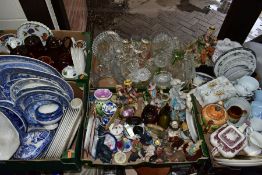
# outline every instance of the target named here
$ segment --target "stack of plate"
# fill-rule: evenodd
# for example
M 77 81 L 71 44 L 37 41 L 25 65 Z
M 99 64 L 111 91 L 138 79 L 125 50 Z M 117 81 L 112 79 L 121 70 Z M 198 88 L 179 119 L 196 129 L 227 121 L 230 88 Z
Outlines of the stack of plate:
M 225 76 L 227 78 L 231 81 L 233 81 L 242 77 L 246 75 L 250 75 L 255 71 L 256 67 L 256 57 L 255 53 L 251 50 L 246 48 L 240 47 L 239 47 L 227 51 L 227 52 L 219 56 L 217 60 L 215 61 L 214 72 L 217 77 L 221 76 Z
M 0 109 L 4 116 L 6 116 L 17 130 L 19 134 L 19 138 L 20 143 L 15 154 L 14 153 L 13 158 L 26 160 L 38 158 L 47 148 L 54 136 L 56 127 L 57 127 L 60 120 L 70 104 L 70 102 L 74 96 L 72 88 L 66 81 L 62 79 L 60 74 L 52 67 L 45 63 L 28 57 L 12 55 L 0 55 L 0 86 L 1 84 L 0 93 L 1 91 Z M 4 150 L 0 150 L 1 153 Z
M 239 156 L 239 158 L 230 159 L 222 158 L 214 158 L 217 163 L 221 165 L 229 166 L 234 167 L 244 167 L 261 166 L 262 164 L 262 157 L 251 157 L 243 156 Z

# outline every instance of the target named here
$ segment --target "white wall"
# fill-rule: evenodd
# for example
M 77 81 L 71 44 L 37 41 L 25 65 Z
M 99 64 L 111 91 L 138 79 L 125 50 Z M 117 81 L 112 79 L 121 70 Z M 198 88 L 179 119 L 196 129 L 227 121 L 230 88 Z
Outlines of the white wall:
M 18 0 L 0 0 L 0 30 L 12 29 L 16 29 L 23 23 L 27 20 L 22 8 Z

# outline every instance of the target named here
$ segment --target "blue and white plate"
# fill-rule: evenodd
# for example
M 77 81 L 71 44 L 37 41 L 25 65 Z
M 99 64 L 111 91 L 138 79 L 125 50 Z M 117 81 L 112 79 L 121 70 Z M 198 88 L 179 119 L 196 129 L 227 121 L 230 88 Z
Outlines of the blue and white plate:
M 21 79 L 17 81 L 13 81 L 15 82 L 10 86 L 6 88 L 9 89 L 10 89 L 10 95 L 12 99 L 14 99 L 16 98 L 18 93 L 20 93 L 20 91 L 24 91 L 26 89 L 33 89 L 39 87 L 44 87 L 42 86 L 49 87 L 56 87 L 61 89 L 62 91 L 62 88 L 57 82 L 45 79 L 35 78 L 30 78 L 26 79 Z M 6 83 L 9 84 L 10 84 L 10 82 Z
M 15 63 L 18 62 L 34 64 L 35 65 L 39 65 L 36 67 L 41 67 L 45 69 L 46 69 L 46 71 L 57 76 L 62 77 L 60 73 L 54 68 L 46 63 L 43 62 L 36 59 L 24 56 L 14 55 L 0 55 L 0 65 L 6 63 L 8 63 L 15 66 Z
M 63 106 L 64 109 L 69 106 L 69 102 L 66 97 L 60 94 L 51 91 L 35 90 L 37 91 L 32 91 L 24 94 L 18 98 L 15 102 L 15 107 L 21 111 L 25 111 L 25 110 L 29 105 L 37 102 L 46 100 L 47 101 L 55 101 L 59 103 Z
M 5 63 L 1 63 L 0 66 L 0 70 L 7 68 L 24 68 L 40 71 L 45 72 L 51 74 L 52 74 L 54 73 L 50 71 L 44 67 L 41 67 L 41 65 L 39 65 L 31 63 L 16 62 L 12 63 L 8 62 L 3 62 Z
M 8 82 L 16 80 L 20 80 L 23 78 L 37 78 L 44 79 L 53 83 L 59 84 L 59 88 L 60 87 L 67 93 L 70 98 L 71 101 L 74 97 L 73 89 L 72 88 L 66 81 L 59 77 L 54 75 L 38 71 L 29 69 L 21 68 L 8 68 L 6 69 L 0 70 L 0 82 Z M 10 88 L 9 85 L 8 87 Z
M 13 157 L 16 159 L 29 160 L 35 159 L 39 157 L 42 153 L 43 154 L 48 147 L 48 146 L 51 142 L 54 135 L 54 132 L 50 131 L 35 131 L 33 132 L 29 132 L 22 138 L 22 142 L 20 146 L 17 150 Z
M 39 86 L 37 87 L 25 89 L 23 89 L 19 91 L 15 94 L 14 92 L 14 94 L 10 94 L 13 101 L 14 101 L 22 95 L 29 92 L 37 90 L 41 90 L 46 91 L 46 90 L 58 93 L 59 94 L 63 95 L 68 99 L 66 100 L 70 101 L 70 97 L 61 89 L 57 87 L 51 86 Z
M 16 128 L 18 131 L 19 132 L 25 133 L 27 130 L 27 124 L 24 118 L 23 118 L 21 113 L 17 111 L 13 108 L 10 108 L 5 106 L 1 106 L 1 103 L 0 105 L 0 110 L 12 123 Z
M 41 121 L 38 116 L 38 120 L 36 116 L 37 115 L 36 112 L 39 107 L 45 105 L 49 103 L 50 104 L 58 104 L 59 108 L 58 108 L 61 113 L 63 114 L 64 109 L 62 105 L 58 102 L 53 100 L 40 100 L 42 101 L 37 101 L 32 103 L 27 106 L 23 113 L 23 117 L 27 120 L 28 123 L 34 125 L 38 124 L 42 125 L 43 124 L 49 124 L 47 123 L 49 120 L 50 124 L 54 124 L 54 123 L 58 122 L 62 115 L 61 115 L 59 111 L 59 114 L 54 116 L 55 117 L 47 118 L 46 120 L 42 119 Z M 38 121 L 40 120 L 40 122 Z
M 0 152 L 0 160 L 9 160 L 16 151 L 18 148 L 20 144 L 20 139 L 19 134 L 17 131 L 17 130 L 9 119 L 1 112 L 0 113 Z

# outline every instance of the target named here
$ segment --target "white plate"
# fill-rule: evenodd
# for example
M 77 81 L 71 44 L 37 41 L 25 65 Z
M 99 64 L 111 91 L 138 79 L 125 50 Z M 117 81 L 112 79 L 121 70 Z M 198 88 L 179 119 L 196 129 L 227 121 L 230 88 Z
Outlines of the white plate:
M 224 54 L 223 54 L 216 60 L 214 68 L 214 72 L 216 76 L 220 76 L 223 71 L 221 70 L 225 70 L 224 68 L 229 66 L 235 67 L 228 63 L 230 62 L 234 62 L 235 64 L 242 65 L 240 64 L 248 65 L 250 66 L 249 62 L 256 64 L 256 58 L 254 53 L 252 50 L 244 48 L 240 47 L 242 48 L 235 48 L 228 51 Z M 235 60 L 244 56 L 242 55 L 246 55 L 246 60 L 243 60 L 244 63 L 241 63 L 237 60 Z M 254 69 L 255 71 L 256 66 L 254 66 L 253 65 L 252 70 Z
M 196 142 L 198 139 L 198 137 L 194 123 L 193 117 L 191 113 L 187 110 L 186 111 L 186 121 L 188 125 L 190 134 L 194 142 Z
M 238 167 L 248 167 L 257 166 L 261 166 L 262 165 L 262 161 L 260 162 L 244 162 L 238 163 L 240 162 L 236 163 L 222 162 L 216 162 L 219 164 L 227 166 Z
M 39 22 L 31 21 L 30 21 L 23 23 L 19 28 L 18 26 L 17 33 L 17 38 L 21 39 L 23 42 L 25 38 L 29 36 L 34 35 L 38 36 L 41 40 L 44 46 L 46 43 L 46 41 L 49 36 L 53 36 L 53 34 L 51 30 L 45 25 Z
M 218 162 L 231 163 L 251 163 L 262 162 L 262 156 L 261 158 L 255 157 L 242 156 L 243 159 L 233 159 L 235 158 L 230 159 L 222 158 L 214 157 L 214 160 Z

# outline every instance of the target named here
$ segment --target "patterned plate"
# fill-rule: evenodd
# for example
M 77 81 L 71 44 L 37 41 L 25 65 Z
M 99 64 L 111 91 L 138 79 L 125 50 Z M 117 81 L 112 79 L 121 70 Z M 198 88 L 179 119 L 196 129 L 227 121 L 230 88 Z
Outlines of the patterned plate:
M 19 80 L 23 78 L 34 78 L 43 79 L 51 82 L 54 84 L 59 84 L 59 88 L 60 86 L 62 90 L 63 89 L 70 98 L 70 100 L 73 99 L 74 95 L 72 88 L 65 80 L 61 78 L 54 75 L 38 71 L 29 69 L 19 68 L 6 68 L 8 69 L 0 70 L 0 83 L 5 82 L 9 82 L 13 80 Z
M 234 67 L 239 67 L 239 71 L 241 68 L 241 66 L 247 66 L 250 70 L 251 73 L 253 73 L 256 67 L 256 57 L 255 53 L 251 50 L 246 48 L 241 47 L 239 48 L 235 48 L 230 50 L 223 54 L 216 60 L 214 68 L 214 72 L 217 77 L 224 75 L 224 73 Z
M 47 73 L 53 74 L 59 77 L 62 77 L 60 73 L 54 68 L 48 64 L 43 62 L 36 59 L 31 58 L 29 57 L 17 55 L 0 55 L 0 65 L 4 64 L 8 64 L 15 65 L 15 63 L 22 63 L 27 64 L 27 63 L 31 65 L 31 67 L 33 63 L 35 66 L 30 68 L 34 69 L 39 70 L 45 69 L 46 71 L 43 72 L 49 72 Z M 38 69 L 38 67 L 43 67 L 40 69 Z
M 51 142 L 54 135 L 54 132 L 50 131 L 37 131 L 33 132 L 29 132 L 22 138 L 22 142 L 20 146 L 17 150 L 13 157 L 16 159 L 29 160 L 34 159 L 38 157 L 42 154 L 44 153 L 48 146 Z
M 25 38 L 29 36 L 34 35 L 38 36 L 41 40 L 44 46 L 46 43 L 46 41 L 49 36 L 53 36 L 53 34 L 51 30 L 45 25 L 41 23 L 33 21 L 29 21 L 24 23 L 17 29 L 17 38 L 20 38 L 23 42 Z

